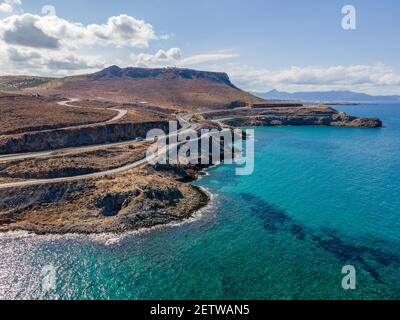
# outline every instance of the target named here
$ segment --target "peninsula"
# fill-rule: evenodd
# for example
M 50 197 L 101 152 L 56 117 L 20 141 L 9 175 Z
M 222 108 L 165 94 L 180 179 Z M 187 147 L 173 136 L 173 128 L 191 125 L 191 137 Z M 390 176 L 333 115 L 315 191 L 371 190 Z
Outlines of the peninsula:
M 113 66 L 95 73 L 63 78 L 43 78 L 31 76 L 9 76 L 0 78 L 0 232 L 23 230 L 43 234 L 123 232 L 181 221 L 190 217 L 209 202 L 209 196 L 205 191 L 191 184 L 207 166 L 201 165 L 151 165 L 146 160 L 146 150 L 155 142 L 146 140 L 146 133 L 152 129 L 161 129 L 172 135 L 177 132 L 168 132 L 168 121 L 178 120 L 180 127 L 176 130 L 193 129 L 253 126 L 312 125 L 375 128 L 382 127 L 380 119 L 369 119 L 354 117 L 340 112 L 330 107 L 261 99 L 236 87 L 225 73 L 220 73 L 173 68 L 154 69 L 138 68 L 121 68 Z

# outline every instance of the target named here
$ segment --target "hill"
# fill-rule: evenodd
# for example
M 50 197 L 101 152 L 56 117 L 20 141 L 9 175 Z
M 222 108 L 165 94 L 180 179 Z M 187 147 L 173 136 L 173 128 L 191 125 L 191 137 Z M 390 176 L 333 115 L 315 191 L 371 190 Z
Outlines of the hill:
M 374 96 L 363 93 L 359 93 L 350 91 L 320 91 L 296 92 L 292 93 L 286 92 L 282 92 L 275 90 L 273 90 L 265 93 L 252 93 L 255 95 L 262 98 L 267 99 L 291 100 L 294 101 L 315 101 L 322 102 L 320 101 L 339 102 L 395 102 L 400 101 L 400 95 L 382 96 Z
M 54 79 L 34 88 L 28 89 L 31 93 L 37 93 L 49 95 L 61 95 L 67 97 L 104 100 L 120 103 L 128 103 L 153 104 L 171 108 L 190 110 L 202 108 L 222 108 L 227 107 L 233 102 L 241 101 L 247 104 L 262 103 L 263 99 L 256 97 L 234 86 L 226 73 L 207 72 L 188 69 L 170 68 L 151 69 L 143 68 L 120 68 L 115 65 L 95 73 L 58 79 Z

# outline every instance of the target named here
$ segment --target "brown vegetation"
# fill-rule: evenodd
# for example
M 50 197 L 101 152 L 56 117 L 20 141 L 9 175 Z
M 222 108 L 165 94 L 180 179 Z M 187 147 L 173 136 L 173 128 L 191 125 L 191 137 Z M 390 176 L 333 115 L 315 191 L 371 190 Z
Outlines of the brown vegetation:
M 169 68 L 165 69 L 151 69 L 133 68 L 121 69 L 117 67 L 111 67 L 94 74 L 54 80 L 34 90 L 47 94 L 60 94 L 64 96 L 70 96 L 94 99 L 101 99 L 119 103 L 148 103 L 170 108 L 185 110 L 220 108 L 228 107 L 233 102 L 241 101 L 248 104 L 259 103 L 265 101 L 233 86 L 227 75 L 222 73 L 204 72 L 194 70 Z
M 33 131 L 53 129 L 71 126 L 75 126 L 101 122 L 106 121 L 116 115 L 116 112 L 111 110 L 96 110 L 73 108 L 58 105 L 56 100 L 38 96 L 7 94 L 0 94 L 0 135 L 14 134 Z
M 208 196 L 196 187 L 165 176 L 164 172 L 159 173 L 143 169 L 126 172 L 123 176 L 112 176 L 99 179 L 82 180 L 78 182 L 69 182 L 0 190 L 0 231 L 15 231 L 19 230 L 30 231 L 41 234 L 55 233 L 59 234 L 70 233 L 89 233 L 122 232 L 180 221 L 191 216 L 194 212 L 208 204 Z
M 136 142 L 125 145 L 108 147 L 96 147 L 91 150 L 75 151 L 61 151 L 53 153 L 51 156 L 42 158 L 18 160 L 3 162 L 0 161 L 0 179 L 3 179 L 2 183 L 9 182 L 15 182 L 15 178 L 19 181 L 22 179 L 43 179 L 64 177 L 81 175 L 113 169 L 132 163 L 144 158 L 147 150 L 151 143 L 146 141 L 142 142 Z
M 0 91 L 4 87 L 28 91 L 36 95 L 26 96 L 5 93 L 0 95 L 0 154 L 28 152 L 87 145 L 86 149 L 62 151 L 41 158 L 7 161 L 0 161 L 0 183 L 15 182 L 32 179 L 46 179 L 76 176 L 97 172 L 104 172 L 91 178 L 61 179 L 47 183 L 32 182 L 0 189 L 0 231 L 26 230 L 38 233 L 83 233 L 124 232 L 183 220 L 208 203 L 208 195 L 198 188 L 186 183 L 195 179 L 206 166 L 176 165 L 141 165 L 133 169 L 116 174 L 105 171 L 133 163 L 144 157 L 149 143 L 144 141 L 109 147 L 92 145 L 124 141 L 145 136 L 149 129 L 158 128 L 168 131 L 168 119 L 175 119 L 174 112 L 187 111 L 218 110 L 217 112 L 197 113 L 192 119 L 200 128 L 219 128 L 219 123 L 211 120 L 222 119 L 226 125 L 236 126 L 251 125 L 325 125 L 371 127 L 383 125 L 378 119 L 365 119 L 352 117 L 328 107 L 305 107 L 274 101 L 265 101 L 236 88 L 230 81 L 227 74 L 174 68 L 158 69 L 129 68 L 123 69 L 114 66 L 93 74 L 57 79 L 0 78 Z M 57 101 L 55 97 L 71 97 L 85 99 L 74 104 L 84 108 L 73 108 L 56 105 Z M 116 113 L 109 108 L 127 109 L 129 113 L 114 123 L 98 123 L 111 119 Z M 45 94 L 47 98 L 37 96 L 38 92 Z

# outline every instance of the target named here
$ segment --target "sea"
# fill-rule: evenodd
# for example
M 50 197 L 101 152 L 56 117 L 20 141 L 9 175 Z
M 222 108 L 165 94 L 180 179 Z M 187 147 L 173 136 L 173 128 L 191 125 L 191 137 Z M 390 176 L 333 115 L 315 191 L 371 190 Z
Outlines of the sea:
M 88 235 L 39 236 L 22 232 L 0 234 L 0 298 L 5 299 L 228 299 L 400 299 L 400 104 L 362 104 L 334 107 L 353 115 L 378 117 L 384 122 L 384 128 L 286 127 L 267 127 L 255 128 L 255 172 L 248 176 L 236 176 L 234 166 L 222 164 L 209 170 L 207 175 L 194 183 L 213 194 L 209 206 L 184 223 L 121 235 Z M 350 265 L 353 288 L 344 285 Z

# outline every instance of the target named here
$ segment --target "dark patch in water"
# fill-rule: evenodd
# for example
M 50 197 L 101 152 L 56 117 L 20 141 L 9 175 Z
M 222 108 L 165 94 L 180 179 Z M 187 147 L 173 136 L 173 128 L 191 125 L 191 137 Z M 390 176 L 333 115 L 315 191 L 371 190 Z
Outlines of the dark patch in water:
M 400 266 L 400 258 L 393 254 L 374 248 L 363 246 L 358 246 L 346 243 L 339 237 L 335 231 L 325 228 L 323 228 L 324 234 L 323 236 L 313 235 L 312 239 L 318 246 L 335 255 L 340 261 L 344 262 L 353 261 L 361 266 L 370 273 L 373 278 L 379 282 L 383 282 L 381 279 L 379 273 L 365 260 L 372 260 L 384 266 L 388 266 L 394 263 Z
M 305 241 L 306 239 L 306 233 L 303 227 L 299 225 L 295 224 L 292 224 L 290 228 L 290 232 L 294 235 L 295 235 L 298 240 Z
M 383 282 L 376 268 L 372 267 L 368 261 L 374 262 L 384 266 L 387 266 L 394 263 L 400 265 L 400 258 L 396 255 L 385 252 L 381 250 L 369 247 L 351 244 L 342 240 L 336 231 L 328 228 L 321 228 L 318 233 L 311 229 L 303 226 L 299 224 L 283 210 L 275 207 L 266 202 L 258 197 L 248 193 L 241 193 L 240 196 L 247 202 L 252 214 L 256 217 L 261 220 L 263 226 L 267 231 L 272 233 L 283 232 L 287 232 L 291 234 L 301 241 L 306 241 L 308 237 L 317 247 L 321 248 L 335 256 L 338 260 L 344 263 L 353 263 L 360 266 L 372 276 L 377 281 L 381 283 Z
M 361 266 L 365 270 L 378 282 L 382 283 L 381 279 L 378 272 L 366 262 L 363 256 L 365 252 L 362 247 L 358 247 L 350 244 L 345 243 L 345 242 L 336 236 L 330 234 L 327 238 L 325 234 L 324 236 L 313 235 L 312 238 L 313 242 L 315 242 L 317 246 L 329 252 L 335 256 L 339 260 L 343 263 L 347 263 L 351 262 Z
M 275 208 L 261 199 L 250 194 L 246 193 L 241 193 L 241 197 L 245 200 L 250 203 L 250 207 L 252 214 L 261 220 L 264 228 L 271 232 L 275 233 L 276 232 L 283 228 L 284 225 L 291 219 L 283 210 Z

